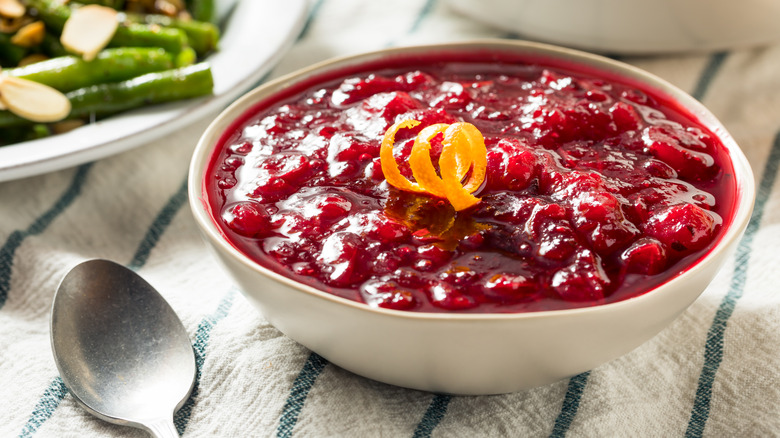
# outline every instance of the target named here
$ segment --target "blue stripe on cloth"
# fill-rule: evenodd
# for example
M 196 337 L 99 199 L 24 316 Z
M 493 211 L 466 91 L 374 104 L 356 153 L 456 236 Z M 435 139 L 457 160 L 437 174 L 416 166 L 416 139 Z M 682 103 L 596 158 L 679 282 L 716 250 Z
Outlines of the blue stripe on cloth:
M 421 9 L 412 25 L 409 29 L 407 33 L 411 33 L 415 32 L 419 29 L 420 25 L 425 18 L 429 15 L 433 8 L 437 0 L 427 0 Z
M 563 438 L 568 431 L 577 413 L 579 407 L 580 401 L 588 381 L 590 371 L 587 371 L 571 378 L 568 384 L 567 391 L 564 398 L 560 412 L 555 421 L 553 429 L 550 435 L 551 438 Z
M 206 350 L 209 344 L 211 333 L 213 329 L 221 320 L 227 316 L 232 306 L 236 296 L 236 290 L 233 289 L 222 299 L 214 313 L 204 318 L 199 325 L 195 335 L 195 339 L 193 346 L 196 362 L 196 377 L 191 395 L 174 417 L 174 423 L 179 434 L 183 434 L 188 424 L 191 417 L 194 404 L 199 394 L 199 387 L 206 355 Z
M 88 163 L 77 168 L 72 180 L 68 187 L 52 207 L 45 212 L 32 223 L 27 229 L 22 231 L 18 230 L 12 232 L 0 250 L 0 308 L 2 308 L 7 300 L 10 289 L 11 273 L 16 250 L 20 247 L 25 238 L 42 233 L 59 215 L 67 209 L 80 194 L 86 180 L 87 175 L 92 163 Z
M 129 267 L 139 269 L 145 264 L 152 249 L 157 243 L 160 237 L 170 224 L 173 217 L 186 200 L 186 178 L 184 183 L 176 193 L 168 201 L 151 225 L 137 250 Z M 32 436 L 42 424 L 50 418 L 66 395 L 68 391 L 55 391 L 61 386 L 65 387 L 61 379 L 58 375 L 45 391 L 22 430 L 23 436 Z M 88 171 L 88 166 L 81 166 L 78 171 L 84 172 Z M 79 188 L 72 197 L 76 197 L 84 181 L 80 181 Z M 79 179 L 77 174 L 72 186 L 76 185 L 75 180 Z M 182 186 L 184 191 L 184 198 L 182 201 Z M 70 188 L 62 198 L 66 198 Z
M 311 7 L 306 21 L 299 35 L 298 40 L 304 38 L 308 33 L 310 29 L 311 24 L 316 16 L 318 15 L 320 9 L 324 2 L 324 0 L 317 0 Z
M 309 392 L 315 383 L 318 377 L 329 362 L 319 355 L 312 352 L 295 380 L 293 384 L 288 397 L 282 410 L 282 413 L 277 431 L 277 438 L 288 438 L 292 436 L 292 433 L 304 405 Z
M 748 267 L 752 244 L 760 225 L 772 188 L 775 183 L 780 163 L 780 132 L 778 132 L 763 171 L 762 179 L 759 185 L 754 210 L 743 237 L 736 250 L 734 271 L 728 292 L 721 302 L 707 335 L 704 354 L 704 364 L 699 378 L 697 390 L 686 433 L 686 437 L 702 437 L 709 416 L 712 394 L 712 388 L 715 377 L 723 358 L 724 337 L 728 321 L 735 309 L 737 302 L 743 294 L 747 279 Z
M 417 31 L 424 20 L 431 12 L 437 0 L 426 0 L 425 4 L 421 7 L 410 27 L 406 32 L 405 35 L 409 35 Z M 392 47 L 398 45 L 398 39 L 394 39 L 387 43 L 384 47 Z
M 413 438 L 426 438 L 430 437 L 433 431 L 438 425 L 444 417 L 452 397 L 447 395 L 435 395 L 432 400 L 422 419 L 418 424 L 413 434 Z
M 696 87 L 691 94 L 691 96 L 700 101 L 702 101 L 714 78 L 720 70 L 724 62 L 728 55 L 728 52 L 717 52 L 711 56 L 701 75 Z
M 176 214 L 181 208 L 187 200 L 187 181 L 185 180 L 181 185 L 179 189 L 169 200 L 156 217 L 137 249 L 128 267 L 135 270 L 139 269 L 147 262 L 152 250 L 156 245 L 164 232 L 168 227 Z
M 52 382 L 46 390 L 35 407 L 30 418 L 19 435 L 19 438 L 27 438 L 32 436 L 44 422 L 49 419 L 51 415 L 68 392 L 67 388 L 61 378 L 57 377 Z

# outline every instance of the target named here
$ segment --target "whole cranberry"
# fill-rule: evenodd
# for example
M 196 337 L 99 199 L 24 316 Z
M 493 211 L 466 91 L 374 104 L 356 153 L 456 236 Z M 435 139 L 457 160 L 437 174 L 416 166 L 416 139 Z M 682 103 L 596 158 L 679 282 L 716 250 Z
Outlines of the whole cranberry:
M 563 299 L 567 301 L 582 302 L 589 301 L 594 302 L 603 299 L 610 281 L 602 267 L 600 258 L 589 250 L 583 250 L 576 257 L 572 264 L 555 272 L 552 277 L 551 284 L 554 291 Z
M 528 299 L 538 288 L 535 280 L 530 276 L 515 274 L 502 273 L 491 276 L 482 287 L 483 294 L 490 299 L 501 302 L 514 302 Z
M 235 204 L 228 207 L 223 211 L 222 216 L 223 220 L 231 230 L 243 236 L 252 237 L 261 237 L 271 234 L 270 216 L 263 205 L 259 203 L 251 201 L 246 201 Z
M 669 248 L 676 252 L 685 254 L 702 249 L 710 243 L 714 234 L 716 223 L 716 217 L 712 214 L 693 204 L 678 204 L 658 210 L 651 215 L 645 225 L 645 234 L 655 238 Z
M 649 275 L 653 275 L 661 272 L 665 269 L 667 262 L 666 250 L 661 242 L 652 238 L 642 238 L 633 243 L 630 247 L 623 251 L 620 258 L 624 264 L 626 271 L 629 272 Z
M 360 293 L 365 303 L 371 306 L 399 310 L 408 310 L 416 306 L 417 302 L 412 292 L 399 286 L 396 282 L 379 279 L 366 282 L 360 288 Z
M 477 301 L 472 297 L 463 293 L 457 288 L 447 283 L 435 283 L 429 287 L 427 291 L 429 295 L 431 303 L 435 306 L 449 310 L 463 310 L 471 308 L 477 305 Z

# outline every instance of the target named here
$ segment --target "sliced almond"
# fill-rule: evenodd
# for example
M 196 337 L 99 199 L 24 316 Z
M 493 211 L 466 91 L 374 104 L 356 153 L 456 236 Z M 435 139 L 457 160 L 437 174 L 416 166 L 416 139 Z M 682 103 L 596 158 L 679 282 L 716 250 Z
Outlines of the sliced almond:
M 37 21 L 26 25 L 19 29 L 11 38 L 11 42 L 17 46 L 29 48 L 39 45 L 43 41 L 45 34 L 45 24 L 41 21 Z
M 0 98 L 0 110 L 7 110 L 7 107 L 3 101 L 1 97 Z M 0 83 L 2 83 L 5 79 L 7 76 L 2 75 L 2 68 L 0 65 Z
M 49 57 L 43 54 L 37 53 L 28 55 L 19 61 L 17 67 L 21 67 L 43 61 L 49 59 Z
M 4 103 L 8 110 L 21 117 L 36 122 L 45 123 L 58 121 L 67 117 L 71 109 L 71 103 L 66 96 L 52 87 L 24 79 L 4 76 L 0 82 L 0 101 Z
M 18 0 L 0 0 L 0 15 L 10 18 L 18 18 L 24 15 L 26 11 L 25 6 Z
M 156 11 L 155 12 L 172 17 L 176 15 L 180 9 L 173 1 L 167 0 L 157 0 L 155 3 L 155 7 Z
M 11 34 L 15 33 L 24 26 L 33 22 L 35 20 L 29 16 L 26 15 L 21 17 L 13 18 L 0 17 L 0 31 L 7 34 Z
M 90 61 L 107 45 L 113 36 L 118 26 L 117 11 L 107 7 L 91 4 L 76 9 L 65 23 L 60 40 L 65 48 L 82 56 L 84 60 Z

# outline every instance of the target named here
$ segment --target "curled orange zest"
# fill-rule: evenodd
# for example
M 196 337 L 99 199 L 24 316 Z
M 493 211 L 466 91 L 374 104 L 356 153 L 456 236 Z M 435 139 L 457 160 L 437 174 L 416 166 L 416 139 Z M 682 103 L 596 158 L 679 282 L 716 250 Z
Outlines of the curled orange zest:
M 481 187 L 486 175 L 487 152 L 483 137 L 479 130 L 471 124 L 463 122 L 451 124 L 434 124 L 423 129 L 415 139 L 409 158 L 409 164 L 416 182 L 411 182 L 401 174 L 393 154 L 393 146 L 396 133 L 403 128 L 413 128 L 421 123 L 415 120 L 403 120 L 390 127 L 385 133 L 380 151 L 380 157 L 382 170 L 388 182 L 399 189 L 419 193 L 427 193 L 440 198 L 446 198 L 458 212 L 477 204 L 481 200 L 472 194 Z M 443 135 L 442 144 L 443 146 L 439 161 L 439 173 L 438 175 L 430 157 L 431 140 L 439 134 Z M 464 184 L 463 179 L 471 171 L 468 179 Z
M 409 157 L 409 164 L 412 170 L 414 178 L 422 189 L 431 194 L 438 197 L 446 198 L 446 193 L 444 184 L 442 180 L 438 175 L 431 160 L 430 153 L 431 146 L 430 142 L 439 132 L 443 134 L 449 125 L 445 124 L 434 124 L 423 129 L 416 138 Z
M 425 190 L 419 187 L 419 185 L 410 181 L 403 176 L 400 171 L 396 160 L 393 154 L 393 147 L 395 139 L 395 135 L 401 128 L 413 128 L 421 123 L 415 120 L 403 120 L 392 125 L 386 132 L 382 141 L 380 152 L 380 162 L 382 171 L 388 183 L 402 190 L 417 192 L 424 192 Z

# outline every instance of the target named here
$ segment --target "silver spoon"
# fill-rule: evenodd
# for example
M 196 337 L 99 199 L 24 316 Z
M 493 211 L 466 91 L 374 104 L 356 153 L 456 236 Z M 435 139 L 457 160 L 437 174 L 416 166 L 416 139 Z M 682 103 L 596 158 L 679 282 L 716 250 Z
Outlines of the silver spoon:
M 74 267 L 62 280 L 55 294 L 51 318 L 51 338 L 54 357 L 62 379 L 72 395 L 88 412 L 108 422 L 145 429 L 155 437 L 179 437 L 173 422 L 173 415 L 185 402 L 192 390 L 196 371 L 194 354 L 190 340 L 183 325 L 173 310 L 156 290 L 132 270 L 108 260 L 89 260 Z

